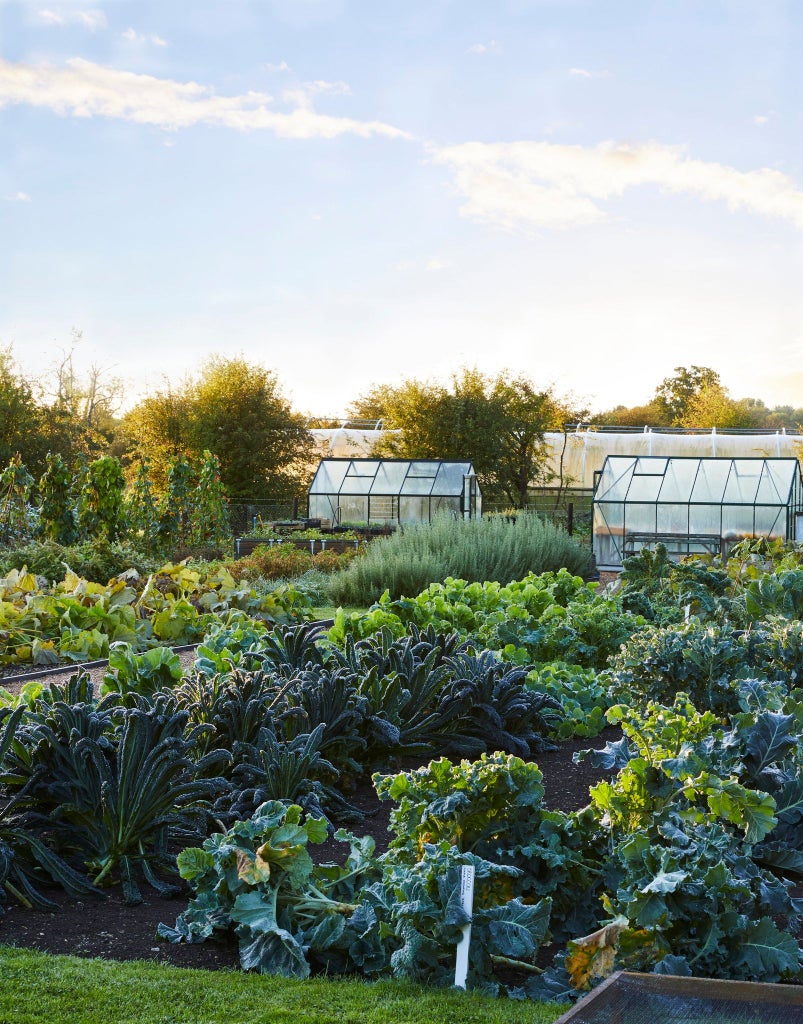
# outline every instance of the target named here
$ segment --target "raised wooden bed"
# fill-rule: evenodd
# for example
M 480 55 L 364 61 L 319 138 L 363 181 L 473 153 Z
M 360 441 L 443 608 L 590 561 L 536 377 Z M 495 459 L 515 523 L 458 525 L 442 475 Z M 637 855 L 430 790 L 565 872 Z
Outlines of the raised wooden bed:
M 339 554 L 353 550 L 366 542 L 360 539 L 356 540 L 339 539 L 334 535 L 332 538 L 316 539 L 295 539 L 291 537 L 283 538 L 281 542 L 274 542 L 274 544 L 279 543 L 291 544 L 300 550 L 306 551 L 312 554 L 317 554 L 324 550 Z M 269 546 L 269 541 L 264 538 L 240 537 L 235 539 L 235 556 L 239 558 L 249 556 L 257 546 Z
M 800 986 L 623 972 L 617 972 L 557 1020 L 554 1024 L 699 1024 L 803 1024 L 803 990 Z

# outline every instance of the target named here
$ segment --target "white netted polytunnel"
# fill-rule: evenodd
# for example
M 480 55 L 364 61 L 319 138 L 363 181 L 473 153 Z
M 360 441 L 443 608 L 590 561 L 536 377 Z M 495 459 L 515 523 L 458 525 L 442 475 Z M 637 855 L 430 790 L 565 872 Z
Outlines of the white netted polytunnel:
M 800 541 L 803 522 L 803 484 L 799 462 L 794 458 L 717 458 L 641 456 L 633 455 L 607 456 L 593 496 L 593 547 L 598 569 L 620 569 L 624 558 L 663 542 L 670 557 L 677 558 L 693 553 L 725 554 L 730 546 L 743 539 L 758 536 Z
M 693 432 L 665 431 L 649 429 L 626 431 L 579 428 L 565 432 L 549 432 L 545 436 L 549 451 L 548 462 L 553 481 L 561 481 L 563 486 L 589 489 L 593 487 L 595 474 L 602 470 L 606 457 L 620 455 L 636 456 L 758 458 L 800 458 L 803 453 L 803 437 L 780 430 L 772 432 L 722 432 L 717 430 Z
M 645 428 L 641 430 L 596 429 L 583 426 L 562 431 L 551 431 L 544 434 L 547 453 L 546 477 L 550 485 L 590 490 L 594 487 L 594 475 L 600 471 L 607 455 L 725 457 L 736 458 L 800 458 L 803 454 L 803 436 L 781 430 L 770 432 L 722 432 L 718 430 L 685 432 Z M 311 429 L 320 458 L 335 457 L 365 458 L 373 455 L 373 446 L 395 432 L 381 429 L 356 429 L 348 426 L 332 429 Z
M 309 490 L 309 516 L 331 525 L 391 525 L 428 522 L 440 512 L 463 518 L 479 518 L 482 511 L 482 498 L 473 466 L 470 462 L 429 460 L 325 458 L 321 460 Z

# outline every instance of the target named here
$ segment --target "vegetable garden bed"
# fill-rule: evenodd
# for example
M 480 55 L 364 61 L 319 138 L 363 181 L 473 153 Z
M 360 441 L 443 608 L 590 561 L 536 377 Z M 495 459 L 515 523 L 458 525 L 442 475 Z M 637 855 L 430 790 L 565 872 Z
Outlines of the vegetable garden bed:
M 339 613 L 324 640 L 306 628 L 266 631 L 241 623 L 212 634 L 198 650 L 193 672 L 179 681 L 161 664 L 146 675 L 125 658 L 101 698 L 80 680 L 55 695 L 28 693 L 0 710 L 1 827 L 21 854 L 5 866 L 5 901 L 41 886 L 44 868 L 71 893 L 79 916 L 122 903 L 89 904 L 88 882 L 122 887 L 127 902 L 147 909 L 178 872 L 193 894 L 186 907 L 156 903 L 162 938 L 146 950 L 158 958 L 205 963 L 207 947 L 224 958 L 236 933 L 241 967 L 301 977 L 320 971 L 452 983 L 455 946 L 469 917 L 459 900 L 463 872 L 476 872 L 469 986 L 538 1000 L 582 990 L 621 966 L 660 973 L 799 982 L 803 907 L 795 887 L 803 877 L 803 695 L 797 678 L 803 650 L 803 568 L 747 549 L 736 564 L 669 566 L 649 553 L 627 567 L 615 600 L 563 570 L 501 586 L 446 579 L 413 598 L 383 598 L 364 614 Z M 117 931 L 97 920 L 84 933 L 78 921 L 61 936 L 74 946 L 104 939 L 110 956 Z M 0 940 L 10 923 L 43 919 L 14 908 L 0 927 Z M 583 780 L 575 800 L 559 803 L 569 779 Z M 377 804 L 366 784 L 370 774 L 384 803 Z M 40 926 L 33 940 L 45 942 L 54 930 Z M 323 814 L 352 831 L 328 829 Z M 606 723 L 622 730 L 597 739 Z M 377 810 L 359 822 L 352 813 Z
M 239 968 L 238 942 L 232 933 L 222 940 L 200 944 L 173 944 L 157 938 L 156 929 L 161 922 L 171 923 L 186 906 L 186 899 L 161 899 L 154 890 L 143 887 L 144 901 L 136 906 L 125 906 L 119 889 L 111 890 L 106 900 L 69 900 L 61 890 L 47 890 L 47 894 L 62 906 L 60 912 L 41 913 L 10 903 L 0 922 L 0 942 L 50 953 L 123 960 L 144 959 L 181 966 L 215 970 Z M 537 759 L 544 776 L 545 802 L 552 809 L 569 811 L 587 804 L 589 786 L 610 775 L 609 771 L 593 767 L 586 762 L 576 765 L 572 760 L 574 752 L 587 746 L 588 740 L 576 739 L 561 744 L 558 750 L 543 752 Z M 386 849 L 390 836 L 388 831 L 389 803 L 379 801 L 373 786 L 364 782 L 351 797 L 351 802 L 369 815 L 360 831 L 372 835 L 380 852 Z M 330 841 L 312 849 L 316 860 L 342 859 L 346 848 L 342 842 Z M 617 740 L 620 731 L 610 728 L 603 739 Z M 418 767 L 413 758 L 406 767 Z

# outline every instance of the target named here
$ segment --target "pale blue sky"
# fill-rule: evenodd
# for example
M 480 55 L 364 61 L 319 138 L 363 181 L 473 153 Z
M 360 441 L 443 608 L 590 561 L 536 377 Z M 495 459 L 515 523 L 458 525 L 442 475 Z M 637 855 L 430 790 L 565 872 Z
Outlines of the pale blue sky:
M 643 401 L 676 365 L 713 365 L 735 395 L 803 405 L 803 3 L 777 0 L 451 0 L 276 0 L 185 2 L 0 2 L 0 336 L 28 371 L 43 370 L 68 346 L 72 327 L 84 331 L 77 357 L 130 381 L 130 399 L 196 368 L 208 354 L 243 355 L 275 370 L 292 404 L 301 411 L 336 414 L 371 385 L 413 376 L 443 378 L 463 364 L 494 372 L 504 367 L 585 398 L 596 408 Z

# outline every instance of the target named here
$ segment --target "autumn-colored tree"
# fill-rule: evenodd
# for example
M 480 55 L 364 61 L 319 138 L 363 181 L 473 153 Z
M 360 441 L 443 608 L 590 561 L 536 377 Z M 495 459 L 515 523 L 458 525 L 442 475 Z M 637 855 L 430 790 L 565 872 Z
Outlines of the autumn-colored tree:
M 156 490 L 162 494 L 166 489 L 169 469 L 176 459 L 191 450 L 190 418 L 192 405 L 188 392 L 189 385 L 176 389 L 168 384 L 165 389 L 147 397 L 137 404 L 124 418 L 121 427 L 125 462 L 133 462 L 137 464 L 144 459 L 148 459 L 149 479 Z
M 124 428 L 128 436 L 129 457 L 135 461 L 146 454 L 150 460 L 155 487 L 164 492 L 169 467 L 182 454 L 200 462 L 207 450 L 218 457 L 222 484 L 231 501 L 244 501 L 293 496 L 303 490 L 302 476 L 307 470 L 313 442 L 302 417 L 293 412 L 273 372 L 240 358 L 213 357 L 202 367 L 199 377 L 175 388 L 171 386 L 143 400 L 126 416 Z
M 382 418 L 384 427 L 393 432 L 385 435 L 376 453 L 387 456 L 427 459 L 432 458 L 473 462 L 486 500 L 504 502 L 521 507 L 527 503 L 529 487 L 548 482 L 544 433 L 550 429 L 558 429 L 572 414 L 549 388 L 540 388 L 524 376 L 514 376 L 506 371 L 490 378 L 474 368 L 464 368 L 452 378 L 450 386 L 430 381 L 408 380 L 397 386 L 385 385 L 372 389 L 349 409 L 352 416 Z
M 680 426 L 693 403 L 704 389 L 723 389 L 719 374 L 711 368 L 694 365 L 690 367 L 676 367 L 674 375 L 666 378 L 658 385 L 653 400 L 666 416 L 671 425 Z
M 231 501 L 291 497 L 304 488 L 300 478 L 306 470 L 312 448 L 312 439 L 301 416 L 293 412 L 282 392 L 275 373 L 239 358 L 212 357 L 203 367 L 198 381 L 191 390 L 190 428 L 191 450 L 200 460 L 207 449 L 219 458 L 222 485 Z

